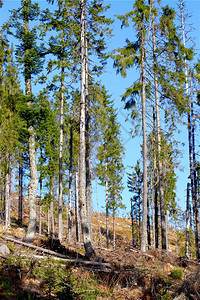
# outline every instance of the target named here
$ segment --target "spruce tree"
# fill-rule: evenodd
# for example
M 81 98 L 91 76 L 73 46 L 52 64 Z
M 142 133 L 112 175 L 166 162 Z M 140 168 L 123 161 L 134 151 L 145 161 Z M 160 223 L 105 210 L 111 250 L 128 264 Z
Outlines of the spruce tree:
M 102 185 L 105 186 L 106 210 L 106 239 L 107 249 L 109 246 L 109 209 L 111 209 L 113 213 L 113 220 L 115 220 L 115 215 L 117 207 L 122 207 L 121 200 L 121 193 L 123 189 L 122 183 L 123 169 L 124 169 L 122 161 L 124 150 L 120 140 L 120 130 L 115 109 L 113 107 L 113 101 L 111 101 L 109 96 L 106 91 L 104 86 L 96 85 L 96 99 L 98 107 L 97 111 L 98 117 L 96 121 L 96 126 L 98 126 L 98 141 L 101 141 L 97 149 L 97 157 L 98 161 L 96 167 L 96 173 L 97 177 Z
M 36 208 L 35 197 L 38 181 L 37 166 L 36 162 L 35 141 L 35 132 L 34 125 L 35 119 L 34 104 L 34 98 L 32 92 L 32 76 L 38 74 L 41 70 L 42 66 L 41 53 L 42 49 L 38 47 L 36 42 L 37 36 L 35 26 L 31 30 L 28 23 L 34 20 L 38 17 L 39 11 L 38 3 L 34 4 L 29 0 L 24 0 L 21 2 L 22 8 L 17 14 L 17 18 L 12 20 L 11 24 L 11 28 L 16 29 L 14 35 L 20 41 L 20 45 L 17 46 L 17 59 L 20 64 L 23 65 L 23 73 L 25 80 L 25 92 L 23 112 L 21 110 L 21 114 L 27 123 L 28 139 L 29 156 L 30 176 L 30 181 L 28 187 L 29 215 L 29 220 L 28 227 L 26 235 L 26 242 L 33 242 L 35 234 L 37 217 L 36 216 Z
M 133 27 L 135 28 L 137 37 L 137 41 L 133 43 L 127 39 L 126 42 L 127 45 L 124 48 L 116 50 L 113 56 L 114 60 L 114 66 L 120 74 L 125 78 L 127 74 L 127 70 L 134 66 L 135 64 L 139 66 L 140 70 L 140 80 L 136 82 L 130 87 L 127 90 L 123 97 L 123 100 L 127 101 L 126 107 L 131 108 L 135 103 L 134 97 L 140 94 L 141 99 L 142 111 L 142 119 L 143 141 L 143 203 L 143 214 L 142 229 L 141 250 L 146 252 L 147 240 L 147 157 L 146 134 L 146 79 L 145 68 L 146 44 L 148 37 L 148 28 L 150 9 L 149 3 L 146 1 L 135 1 L 133 6 L 133 10 L 127 13 L 123 16 L 119 16 L 119 18 L 122 22 L 122 26 L 129 26 L 129 19 L 131 19 Z

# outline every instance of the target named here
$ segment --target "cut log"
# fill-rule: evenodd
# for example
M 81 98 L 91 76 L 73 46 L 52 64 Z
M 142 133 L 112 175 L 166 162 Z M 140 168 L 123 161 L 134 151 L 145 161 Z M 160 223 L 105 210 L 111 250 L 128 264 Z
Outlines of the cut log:
M 23 242 L 19 240 L 14 239 L 10 237 L 1 237 L 4 239 L 11 242 L 16 243 L 23 246 L 33 249 L 38 250 L 36 251 L 42 252 L 47 254 L 52 255 L 63 258 L 68 258 L 68 256 L 58 253 L 54 251 L 50 250 L 37 246 L 24 242 Z
M 91 261 L 87 261 L 76 259 L 70 259 L 62 258 L 54 256 L 50 258 L 52 258 L 53 259 L 66 262 L 76 264 L 80 264 L 96 266 L 111 267 L 111 265 L 110 263 L 106 263 Z M 39 259 L 49 259 L 49 257 L 47 256 L 40 255 L 36 255 L 32 254 L 34 255 L 18 255 L 21 257 L 27 257 Z
M 106 263 L 93 261 L 87 261 L 76 259 L 71 259 L 67 256 L 47 249 L 24 242 L 14 239 L 10 237 L 1 237 L 4 239 L 8 241 L 22 245 L 22 246 L 37 250 L 38 251 L 50 255 L 54 257 L 51 257 L 57 260 L 62 260 L 67 262 L 76 264 L 95 265 L 107 267 L 111 267 L 111 265 L 110 263 Z M 26 257 L 33 257 L 41 259 L 48 258 L 47 256 L 31 255 L 23 255 Z

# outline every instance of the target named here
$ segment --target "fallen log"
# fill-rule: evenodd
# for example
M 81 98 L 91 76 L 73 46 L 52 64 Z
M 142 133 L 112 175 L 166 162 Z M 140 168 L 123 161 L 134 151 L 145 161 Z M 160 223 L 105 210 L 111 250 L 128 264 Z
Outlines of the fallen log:
M 69 257 L 50 250 L 45 249 L 41 247 L 33 245 L 17 240 L 10 237 L 1 237 L 4 239 L 11 242 L 16 243 L 29 248 L 34 249 L 36 250 L 47 254 L 53 256 L 52 258 L 56 259 L 57 260 L 62 260 L 71 263 L 77 264 L 94 265 L 102 266 L 106 267 L 110 267 L 113 266 L 109 263 L 107 263 L 92 261 L 87 261 L 76 259 L 70 259 Z M 29 257 L 33 257 L 41 259 L 44 258 L 48 259 L 48 256 L 30 255 L 19 255 L 22 256 Z
M 87 261 L 76 259 L 62 258 L 54 256 L 52 257 L 50 257 L 56 260 L 77 264 L 91 265 L 94 266 L 96 265 L 97 266 L 111 267 L 111 264 L 110 263 L 106 263 L 91 261 Z M 49 259 L 49 257 L 48 256 L 38 255 L 24 255 L 22 254 L 18 256 L 23 257 L 27 257 L 39 259 Z
M 38 251 L 51 255 L 57 256 L 63 258 L 67 258 L 68 256 L 58 253 L 54 251 L 50 250 L 37 246 L 24 242 L 23 242 L 19 240 L 14 239 L 10 237 L 3 237 L 2 235 L 2 238 L 8 241 L 19 244 L 26 247 L 37 250 Z

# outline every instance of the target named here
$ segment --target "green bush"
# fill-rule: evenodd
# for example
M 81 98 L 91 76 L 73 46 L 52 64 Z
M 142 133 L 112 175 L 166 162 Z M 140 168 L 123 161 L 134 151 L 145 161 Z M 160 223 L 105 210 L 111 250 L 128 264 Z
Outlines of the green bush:
M 174 279 L 182 279 L 183 275 L 183 271 L 180 269 L 175 269 L 171 271 L 171 277 Z

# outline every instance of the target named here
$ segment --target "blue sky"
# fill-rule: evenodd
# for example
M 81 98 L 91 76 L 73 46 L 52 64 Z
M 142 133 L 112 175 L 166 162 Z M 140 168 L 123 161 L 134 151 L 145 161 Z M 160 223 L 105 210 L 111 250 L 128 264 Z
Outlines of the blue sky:
M 141 143 L 141 137 L 137 137 L 132 139 L 129 133 L 130 130 L 133 126 L 131 120 L 125 121 L 127 117 L 127 112 L 123 109 L 124 105 L 121 101 L 121 96 L 125 91 L 125 89 L 131 85 L 137 77 L 138 75 L 135 70 L 131 70 L 128 74 L 126 80 L 119 75 L 118 76 L 113 68 L 113 63 L 110 58 L 106 67 L 104 75 L 101 78 L 102 83 L 104 84 L 108 92 L 115 101 L 115 106 L 118 110 L 118 119 L 122 126 L 121 129 L 124 146 L 126 149 L 126 153 L 124 158 L 124 162 L 127 172 L 132 172 L 127 166 L 135 166 L 137 159 L 140 159 L 142 166 L 141 149 L 140 145 Z M 180 158 L 182 171 L 177 170 L 178 181 L 177 182 L 177 197 L 180 201 L 179 204 L 184 210 L 185 208 L 186 190 L 187 178 L 189 174 L 189 167 L 188 169 L 189 162 L 188 155 L 187 132 L 186 126 L 181 126 L 181 133 L 176 135 L 176 139 L 185 143 L 185 146 L 180 148 L 182 154 L 182 158 Z M 135 41 L 134 32 L 132 28 L 122 30 L 120 21 L 115 19 L 115 23 L 113 25 L 113 31 L 114 37 L 108 41 L 109 50 L 124 46 L 126 37 Z M 192 34 L 196 37 L 196 44 L 197 52 L 199 52 L 200 38 L 199 21 L 200 1 L 187 0 L 186 3 L 187 10 L 192 16 L 190 20 L 195 29 Z M 107 14 L 111 17 L 118 14 L 123 14 L 130 10 L 131 10 L 134 1 L 125 0 L 121 1 L 117 0 L 111 0 L 109 1 L 105 0 L 105 4 L 111 4 L 111 8 Z M 0 11 L 1 16 L 0 25 L 2 25 L 9 17 L 8 9 L 13 9 L 19 7 L 21 0 L 4 0 L 5 3 L 3 7 Z M 128 191 L 126 182 L 128 177 L 125 174 L 124 179 L 124 185 L 125 189 L 123 193 L 123 201 L 127 208 L 125 212 L 130 212 L 130 199 L 131 195 Z M 103 188 L 99 188 L 99 205 L 100 207 L 105 205 L 104 199 L 105 199 Z M 160 2 L 164 5 L 171 5 L 177 9 L 177 1 L 169 0 L 171 1 L 165 0 Z M 93 191 L 93 201 L 94 209 L 96 209 L 96 188 L 94 184 Z M 46 5 L 46 0 L 40 0 L 39 3 Z

